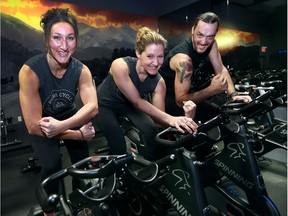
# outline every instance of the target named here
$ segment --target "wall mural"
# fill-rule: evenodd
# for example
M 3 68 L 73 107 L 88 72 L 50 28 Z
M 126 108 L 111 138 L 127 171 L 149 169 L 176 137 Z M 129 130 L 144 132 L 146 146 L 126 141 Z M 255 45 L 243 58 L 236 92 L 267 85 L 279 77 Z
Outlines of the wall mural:
M 219 50 L 221 54 L 224 64 L 237 69 L 251 69 L 260 68 L 259 62 L 260 48 L 260 38 L 259 34 L 241 31 L 235 29 L 231 29 L 223 28 L 221 25 L 215 38 L 218 44 Z M 160 31 L 165 37 L 169 41 L 168 48 L 169 50 L 176 45 L 181 41 L 185 40 L 191 33 L 192 23 L 174 23 L 173 21 L 169 20 L 163 18 L 158 21 L 158 27 Z
M 159 21 L 157 17 L 146 16 L 105 10 L 98 10 L 94 8 L 43 0 L 38 1 L 32 0 L 1 0 L 1 7 L 1 85 L 2 94 L 11 90 L 18 90 L 18 71 L 25 61 L 30 57 L 36 54 L 44 51 L 44 44 L 42 38 L 42 30 L 39 24 L 41 15 L 51 8 L 56 7 L 69 8 L 77 16 L 79 23 L 79 30 L 80 38 L 78 50 L 74 56 L 83 61 L 90 69 L 97 82 L 95 83 L 100 83 L 106 75 L 112 60 L 118 57 L 128 55 L 135 55 L 134 50 L 134 45 L 136 33 L 139 28 L 143 26 L 147 26 L 154 30 L 158 29 L 161 34 L 168 40 L 168 49 L 174 46 L 189 36 L 191 26 L 188 28 L 172 22 Z M 242 47 L 259 47 L 260 42 L 258 34 L 226 29 L 221 28 L 216 38 L 221 52 L 223 56 Z M 255 50 L 250 54 L 255 55 Z
M 104 11 L 86 7 L 69 4 L 48 1 L 22 0 L 2 0 L 1 3 L 1 49 L 2 53 L 1 58 L 1 87 L 3 94 L 5 91 L 5 84 L 17 83 L 19 69 L 28 58 L 36 54 L 44 51 L 43 33 L 39 24 L 41 15 L 49 9 L 54 7 L 69 8 L 77 17 L 79 23 L 78 27 L 80 36 L 79 47 L 75 55 L 79 59 L 83 61 L 88 66 L 95 77 L 97 77 L 99 82 L 106 76 L 111 60 L 124 55 L 134 55 L 134 44 L 137 30 L 143 26 L 147 26 L 152 29 L 157 30 L 157 17 L 145 16 L 118 12 L 106 10 Z
M 227 52 L 235 50 L 235 48 L 240 47 L 260 46 L 260 37 L 258 34 L 231 29 L 223 28 L 220 27 L 215 39 L 218 40 L 217 41 L 221 54 L 226 54 Z M 182 24 L 176 23 L 166 20 L 161 20 L 159 26 L 161 32 L 169 41 L 171 47 L 173 47 L 181 41 L 185 39 L 189 35 L 191 31 L 192 23 L 188 23 Z

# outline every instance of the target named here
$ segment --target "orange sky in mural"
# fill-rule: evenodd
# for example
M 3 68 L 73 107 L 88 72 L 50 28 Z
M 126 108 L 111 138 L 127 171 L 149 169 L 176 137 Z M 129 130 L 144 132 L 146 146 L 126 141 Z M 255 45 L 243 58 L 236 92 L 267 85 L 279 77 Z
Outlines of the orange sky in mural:
M 145 25 L 153 29 L 157 29 L 157 22 L 155 17 L 143 16 L 133 14 L 123 13 L 113 11 L 106 10 L 100 11 L 90 7 L 86 7 L 69 4 L 43 0 L 1 0 L 1 12 L 12 16 L 21 20 L 36 29 L 41 30 L 39 23 L 40 21 L 40 16 L 44 13 L 49 9 L 53 7 L 57 7 L 68 8 L 77 16 L 79 22 L 82 22 L 94 27 L 100 28 L 109 26 L 120 27 L 124 24 L 128 25 L 132 28 L 136 30 Z
M 251 32 L 246 32 L 230 29 L 220 28 L 217 34 L 215 40 L 216 38 L 219 48 L 220 48 L 224 50 L 229 49 L 233 47 L 242 46 L 246 47 L 249 46 L 257 45 L 258 47 L 260 44 L 260 38 L 258 34 L 250 33 Z
M 260 44 L 260 37 L 258 34 L 247 32 L 231 29 L 223 28 L 219 28 L 219 30 L 217 34 L 215 39 L 216 39 L 218 46 L 221 51 L 228 51 L 236 47 L 241 46 L 247 47 L 250 46 L 255 46 L 253 45 L 259 46 Z M 165 35 L 172 36 L 179 34 L 184 31 L 185 32 L 186 32 L 189 36 L 191 31 L 192 25 L 191 23 L 187 24 L 183 24 L 175 23 L 170 20 L 168 21 L 162 21 L 162 27 L 159 32 L 164 32 Z
M 259 34 L 252 33 L 250 32 L 246 32 L 233 29 L 221 28 L 220 27 L 215 38 L 218 44 L 219 48 L 224 50 L 227 49 L 232 48 L 236 46 L 245 46 L 243 47 L 251 46 L 255 46 L 253 45 L 259 46 L 260 44 L 260 38 Z M 160 32 L 164 32 L 165 35 L 172 36 L 179 34 L 184 31 L 188 34 L 192 33 L 191 32 L 191 23 L 188 27 L 188 24 L 183 25 L 179 25 L 179 23 L 167 22 L 165 27 L 165 23 L 163 29 L 160 29 Z
M 39 24 L 41 15 L 51 8 L 54 7 L 70 8 L 72 12 L 77 16 L 79 22 L 85 23 L 93 27 L 100 28 L 109 26 L 120 27 L 123 25 L 128 25 L 136 31 L 141 27 L 145 25 L 155 30 L 158 28 L 157 23 L 157 17 L 144 16 L 135 14 L 124 13 L 106 10 L 96 10 L 95 8 L 79 6 L 71 4 L 57 2 L 46 0 L 1 0 L 1 12 L 12 16 L 19 19 L 38 30 L 42 30 Z M 220 28 L 216 36 L 216 39 L 220 50 L 227 51 L 239 46 L 251 46 L 260 44 L 260 39 L 258 34 L 223 28 Z M 169 21 L 166 22 L 162 20 L 162 25 L 159 33 L 166 35 L 176 35 L 182 32 L 190 33 L 192 24 L 188 23 L 183 25 Z

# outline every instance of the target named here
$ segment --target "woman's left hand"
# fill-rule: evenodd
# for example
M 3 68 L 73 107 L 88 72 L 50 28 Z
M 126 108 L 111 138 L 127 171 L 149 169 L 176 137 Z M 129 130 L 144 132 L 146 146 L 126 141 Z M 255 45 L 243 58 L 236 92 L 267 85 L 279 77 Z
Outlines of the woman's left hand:
M 85 141 L 89 141 L 92 140 L 92 139 L 95 135 L 95 130 L 93 124 L 92 126 L 92 122 L 90 122 L 86 124 L 81 127 L 80 130 L 81 130 Z
M 196 105 L 193 101 L 189 100 L 188 101 L 184 101 L 183 104 L 183 109 L 185 113 L 185 116 L 190 118 L 194 119 L 196 111 Z

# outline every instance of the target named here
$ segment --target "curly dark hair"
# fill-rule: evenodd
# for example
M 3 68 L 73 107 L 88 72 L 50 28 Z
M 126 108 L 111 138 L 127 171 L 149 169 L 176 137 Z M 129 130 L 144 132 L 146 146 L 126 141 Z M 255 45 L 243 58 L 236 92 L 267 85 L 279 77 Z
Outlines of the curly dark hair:
M 44 32 L 44 37 L 47 38 L 48 38 L 51 32 L 51 28 L 53 24 L 60 22 L 66 22 L 70 24 L 73 28 L 76 36 L 76 40 L 78 40 L 79 33 L 78 31 L 77 20 L 76 16 L 73 15 L 67 7 L 66 9 L 60 8 L 53 8 L 49 10 L 41 16 L 40 25 L 42 28 Z

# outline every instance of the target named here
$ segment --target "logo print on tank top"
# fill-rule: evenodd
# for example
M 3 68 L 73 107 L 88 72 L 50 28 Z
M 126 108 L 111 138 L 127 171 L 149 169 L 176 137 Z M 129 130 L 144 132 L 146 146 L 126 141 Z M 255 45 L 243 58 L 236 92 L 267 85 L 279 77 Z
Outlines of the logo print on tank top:
M 44 101 L 43 106 L 43 111 L 50 115 L 52 115 L 60 112 L 71 106 L 72 102 L 73 103 L 75 96 L 74 94 L 69 91 L 65 90 L 66 89 L 62 89 L 60 90 L 53 90 L 47 99 Z

